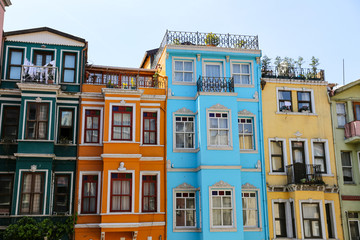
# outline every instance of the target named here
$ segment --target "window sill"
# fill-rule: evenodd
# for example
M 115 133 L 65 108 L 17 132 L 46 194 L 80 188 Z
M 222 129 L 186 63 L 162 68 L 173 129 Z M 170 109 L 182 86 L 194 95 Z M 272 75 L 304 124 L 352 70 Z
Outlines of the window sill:
M 209 146 L 208 145 L 207 150 L 233 150 L 233 147 L 231 146 Z
M 269 172 L 268 175 L 275 175 L 286 176 L 288 175 L 284 172 Z
M 54 142 L 54 140 L 37 139 L 19 139 L 16 141 L 21 142 Z
M 292 111 L 286 112 L 277 111 L 276 114 L 287 115 L 293 115 L 308 116 L 319 116 L 315 113 L 299 112 L 290 112 Z
M 71 83 L 61 82 L 58 84 L 63 85 L 61 84 L 72 85 L 81 85 L 78 83 Z
M 95 143 L 81 143 L 83 144 L 79 144 L 79 146 L 103 146 L 103 144 Z
M 252 84 L 234 84 L 234 87 L 245 88 L 254 88 L 254 85 Z
M 240 149 L 240 153 L 258 153 L 258 151 L 256 150 L 244 150 Z
M 354 182 L 343 182 L 343 184 L 348 186 L 352 185 L 356 186 L 357 184 Z
M 78 214 L 78 216 L 98 216 L 101 214 L 97 213 L 82 213 Z
M 254 232 L 258 232 L 262 231 L 262 228 L 260 228 L 252 227 L 254 228 L 250 227 L 244 227 L 244 231 Z
M 237 228 L 235 227 L 212 227 L 211 225 L 210 230 L 210 232 L 236 232 L 237 230 Z
M 56 146 L 77 146 L 77 144 L 66 144 L 58 143 L 53 144 Z
M 140 147 L 162 147 L 165 145 L 153 144 L 141 144 Z
M 323 177 L 334 177 L 334 175 L 332 174 L 319 174 Z
M 180 82 L 172 81 L 172 84 L 175 85 L 185 85 L 190 86 L 194 86 L 197 84 L 194 82 Z
M 194 149 L 173 149 L 173 152 L 186 153 L 196 153 L 200 151 L 200 149 L 198 148 Z
M 202 230 L 198 228 L 173 228 L 173 232 L 201 232 Z

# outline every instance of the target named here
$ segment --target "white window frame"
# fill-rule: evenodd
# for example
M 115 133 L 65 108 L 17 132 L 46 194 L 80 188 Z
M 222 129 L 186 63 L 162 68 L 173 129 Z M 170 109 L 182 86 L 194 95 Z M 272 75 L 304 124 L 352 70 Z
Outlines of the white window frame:
M 76 144 L 78 140 L 76 137 L 77 135 L 77 124 L 78 126 L 77 117 L 77 106 L 62 105 L 58 105 L 57 108 L 56 115 L 56 119 L 55 138 L 55 145 L 63 145 L 58 142 L 59 139 L 58 138 L 60 123 L 61 117 L 60 115 L 59 117 L 60 109 L 74 109 L 72 118 L 73 124 L 73 140 L 71 145 L 76 145 Z
M 60 60 L 59 75 L 59 79 L 58 77 L 59 84 L 74 85 L 79 85 L 79 75 L 80 57 L 80 51 L 74 50 L 61 50 L 60 53 Z M 63 65 L 63 59 L 64 53 L 76 53 L 76 67 L 75 65 L 76 71 L 75 76 L 76 76 L 73 83 L 71 83 L 63 82 L 62 79 L 63 68 L 62 63 Z
M 253 135 L 253 149 L 240 149 L 240 142 L 239 143 L 239 148 L 241 153 L 258 153 L 258 149 L 257 132 L 257 124 L 256 115 L 249 112 L 248 111 L 246 115 L 243 114 L 244 111 L 240 112 L 238 112 L 238 119 L 241 118 L 248 118 L 252 119 Z M 239 136 L 239 141 L 240 141 L 240 137 Z
M 346 211 L 347 218 L 348 230 L 347 228 L 348 232 L 350 238 L 351 240 L 351 233 L 350 226 L 350 222 L 357 222 L 358 224 L 358 228 L 360 233 L 360 212 L 357 212 L 359 217 L 357 218 L 349 218 L 348 216 L 348 211 L 347 213 Z M 354 211 L 349 211 L 349 212 L 353 212 Z M 356 212 L 355 210 L 354 212 Z
M 227 109 L 227 108 L 223 106 L 216 105 L 212 107 L 206 109 L 206 113 L 207 131 L 207 149 L 210 150 L 231 150 L 233 149 L 232 130 L 232 126 L 231 109 Z M 222 114 L 223 113 L 227 113 L 228 115 L 228 145 L 210 145 L 210 120 L 209 113 L 218 113 Z
M 112 102 L 113 103 L 110 103 L 109 119 L 108 142 L 117 143 L 135 143 L 136 141 L 135 129 L 137 128 L 136 115 L 136 103 L 126 103 L 124 104 Z M 132 140 L 130 141 L 124 141 L 116 140 L 112 140 L 112 131 L 113 127 L 112 126 L 113 106 L 125 107 L 127 106 L 132 107 Z
M 225 75 L 226 77 L 225 71 L 223 71 L 224 62 L 223 60 L 213 59 L 203 59 L 203 76 L 205 77 L 209 77 L 207 76 L 206 75 L 206 66 L 209 65 L 213 65 L 220 66 L 220 76 L 218 77 L 223 78 Z
M 257 210 L 256 222 L 256 226 L 245 226 L 243 222 L 244 231 L 251 229 L 259 229 L 261 225 L 260 224 L 260 219 L 261 217 L 259 209 L 260 209 L 259 192 L 257 189 L 243 189 L 242 191 L 242 195 L 244 193 L 255 193 L 255 197 L 257 201 L 257 206 L 256 210 Z M 252 210 L 250 209 L 245 209 L 248 210 Z M 244 206 L 243 209 L 244 211 Z M 242 197 L 243 199 L 243 196 Z
M 314 143 L 323 143 L 324 145 L 325 160 L 326 168 L 326 172 L 325 174 L 323 173 L 320 175 L 325 176 L 333 176 L 332 172 L 331 171 L 331 166 L 329 150 L 328 141 L 327 139 L 311 139 L 311 143 L 312 159 L 313 164 L 315 165 L 315 160 L 314 147 Z
M 141 146 L 156 146 L 160 145 L 160 109 L 158 108 L 141 108 L 141 131 L 140 138 Z M 157 135 L 156 139 L 157 143 L 155 144 L 143 144 L 143 132 L 144 128 L 143 123 L 143 113 L 145 112 L 149 112 L 156 113 L 157 115 L 156 133 Z
M 248 84 L 241 84 L 235 83 L 235 79 L 234 82 L 234 86 L 237 87 L 254 87 L 254 82 L 253 78 L 254 74 L 253 61 L 249 60 L 230 60 L 230 70 L 232 78 L 234 74 L 233 71 L 233 64 L 248 65 L 249 65 L 249 75 L 250 83 Z M 245 75 L 247 74 L 236 73 L 236 75 Z
M 335 239 L 338 239 L 337 228 L 335 213 L 335 208 L 334 201 L 330 200 L 325 200 L 325 204 L 330 204 L 331 207 L 330 211 L 331 209 L 331 222 L 333 230 L 333 234 L 335 235 Z
M 316 114 L 315 103 L 314 91 L 313 89 L 303 88 L 298 88 L 280 87 L 276 87 L 276 98 L 277 110 L 276 114 L 281 114 L 300 115 L 318 115 Z M 294 111 L 294 106 L 295 106 L 294 102 L 294 98 L 292 97 L 292 110 L 291 112 L 282 112 L 280 111 L 279 98 L 279 91 L 290 91 L 292 96 L 293 96 L 293 93 L 296 92 L 296 106 L 298 106 L 297 96 L 297 92 L 310 92 L 311 102 L 311 109 L 312 111 L 308 113 L 306 112 L 300 112 Z
M 103 124 L 104 120 L 103 111 L 103 107 L 97 107 L 83 106 L 82 109 L 82 117 L 81 134 L 81 146 L 102 146 L 103 144 Z M 85 112 L 87 111 L 85 110 L 98 110 L 100 111 L 100 115 L 99 120 L 100 120 L 99 125 L 100 126 L 99 131 L 99 142 L 97 143 L 85 143 L 84 134 L 85 136 L 85 129 L 86 121 L 85 123 L 86 116 Z M 111 135 L 111 132 L 110 133 Z
M 195 126 L 196 126 L 195 115 L 186 115 L 182 114 L 184 115 L 174 115 L 173 118 L 173 148 L 174 152 L 194 152 L 195 148 L 196 140 L 195 135 L 196 137 Z M 194 130 L 193 135 L 193 143 L 194 147 L 192 148 L 177 148 L 176 145 L 176 132 L 177 134 L 176 127 L 176 117 L 193 117 L 194 120 L 193 123 Z
M 294 199 L 273 199 L 271 200 L 272 206 L 272 213 L 273 233 L 274 236 L 272 237 L 275 239 L 281 239 L 285 237 L 276 238 L 276 231 L 274 207 L 276 203 L 284 203 L 285 205 L 285 211 L 286 227 L 287 237 L 284 238 L 289 238 L 293 239 L 296 238 L 296 232 L 294 234 L 292 225 L 293 223 L 293 218 L 295 219 L 295 223 L 294 221 L 295 227 L 295 232 L 296 230 L 297 232 L 296 217 L 296 216 L 293 216 L 292 215 L 291 204 L 289 203 L 293 203 L 293 209 L 294 215 L 295 215 L 295 204 L 293 200 Z
M 343 184 L 353 184 L 355 182 L 353 168 L 353 162 L 352 151 L 340 151 L 340 158 L 341 164 L 342 178 Z M 351 182 L 344 181 L 344 174 L 343 169 L 344 167 L 342 163 L 342 159 L 341 155 L 342 152 L 346 152 L 349 153 L 351 166 L 345 166 L 345 168 L 351 168 L 352 180 Z
M 339 126 L 338 117 L 339 116 L 343 116 L 345 119 L 345 124 L 347 123 L 347 108 L 346 110 L 347 105 L 346 102 L 336 102 L 335 104 L 336 120 L 337 128 L 343 128 L 341 129 L 345 128 L 345 125 L 343 126 Z M 337 111 L 337 107 L 338 103 L 340 106 L 340 104 L 344 106 L 345 113 L 343 114 L 339 114 Z
M 153 212 L 145 212 L 143 213 L 149 214 L 156 213 L 160 213 L 160 192 L 161 188 L 160 183 L 161 179 L 160 178 L 160 171 L 140 171 L 140 181 L 139 202 L 139 212 L 142 212 L 142 201 L 143 195 L 142 197 L 143 183 L 142 185 L 143 180 L 143 178 L 142 180 L 143 175 L 149 175 L 156 176 L 157 178 L 157 184 L 156 182 L 157 192 L 156 196 L 157 198 L 157 211 Z
M 69 185 L 70 183 L 69 206 L 69 210 L 67 214 L 65 215 L 70 215 L 72 214 L 73 194 L 73 188 L 74 176 L 73 178 L 74 172 L 70 171 L 54 171 L 52 177 L 52 188 L 51 195 L 50 199 L 51 203 L 50 213 L 54 215 L 53 213 L 54 203 L 55 185 L 56 174 L 57 175 L 70 175 L 70 180 Z
M 188 57 L 173 57 L 172 60 L 172 84 L 175 85 L 196 85 L 196 58 Z M 193 79 L 191 82 L 179 81 L 175 81 L 175 61 L 190 62 L 192 62 L 193 66 Z M 184 71 L 183 72 L 184 74 Z
M 268 174 L 275 175 L 286 175 L 287 170 L 286 165 L 287 167 L 287 162 L 286 139 L 284 138 L 269 138 L 268 141 L 269 155 L 270 173 Z M 274 172 L 272 168 L 272 161 L 271 142 L 273 141 L 278 142 L 282 142 L 282 148 L 283 158 L 284 172 Z
M 317 203 L 319 207 L 320 215 L 319 220 L 320 218 L 321 227 L 320 227 L 322 238 L 314 238 L 317 239 L 321 239 L 326 240 L 325 221 L 323 209 L 323 205 L 322 200 L 317 200 L 309 199 L 307 200 L 299 200 L 299 206 L 301 233 L 301 239 L 312 239 L 310 238 L 305 238 L 305 232 L 303 224 L 303 213 L 302 204 L 310 204 Z
M 309 154 L 308 145 L 308 140 L 303 138 L 289 138 L 290 155 L 290 160 L 291 164 L 294 164 L 293 157 L 292 146 L 292 142 L 303 142 L 304 144 L 304 152 L 305 160 L 305 164 L 309 164 L 309 159 L 308 152 Z
M 101 191 L 102 180 L 101 175 L 101 171 L 80 171 L 79 176 L 79 185 L 78 190 L 79 188 L 78 197 L 78 214 L 81 215 L 96 215 L 100 213 L 100 207 L 101 195 L 100 197 Z M 83 175 L 97 175 L 98 177 L 97 202 L 97 208 L 96 213 L 82 213 L 81 211 L 82 201 L 81 196 L 82 198 L 82 185 Z

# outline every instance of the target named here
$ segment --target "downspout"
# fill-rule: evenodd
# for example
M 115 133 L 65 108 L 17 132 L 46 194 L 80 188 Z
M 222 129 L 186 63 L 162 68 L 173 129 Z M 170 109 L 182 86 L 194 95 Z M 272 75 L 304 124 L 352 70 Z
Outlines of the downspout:
M 167 158 L 166 160 L 167 154 L 167 105 L 168 91 L 168 87 L 167 82 L 168 84 L 168 79 L 166 75 L 165 88 L 165 120 L 164 125 L 165 123 L 164 136 L 165 136 L 164 139 L 165 140 L 164 147 L 164 187 L 165 194 L 165 223 L 164 240 L 168 239 L 167 238 L 167 214 L 168 216 L 167 209 L 167 183 Z

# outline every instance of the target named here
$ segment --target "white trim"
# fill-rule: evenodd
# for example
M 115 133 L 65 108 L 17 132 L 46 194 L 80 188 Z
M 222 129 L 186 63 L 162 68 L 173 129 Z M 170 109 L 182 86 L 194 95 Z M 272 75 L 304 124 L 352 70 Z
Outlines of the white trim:
M 142 154 L 101 154 L 101 157 L 104 158 L 141 158 L 142 156 Z
M 140 103 L 140 106 L 146 106 L 155 107 L 159 107 L 162 105 L 159 103 Z
M 251 98 L 237 98 L 237 101 L 240 102 L 259 102 L 259 99 Z
M 17 101 L 21 102 L 21 98 L 16 98 L 4 97 L 0 97 L 0 100 L 3 101 Z
M 54 171 L 52 177 L 52 193 L 50 197 L 51 200 L 50 215 L 53 214 L 54 195 L 55 187 L 55 178 L 56 174 L 63 175 L 70 175 L 70 195 L 69 210 L 68 214 L 70 214 L 72 213 L 73 201 L 73 192 L 74 176 L 73 178 L 74 172 L 70 171 Z
M 139 212 L 142 213 L 152 214 L 155 213 L 160 213 L 160 186 L 161 188 L 160 183 L 161 180 L 160 175 L 160 171 L 140 171 L 139 196 Z M 157 211 L 155 212 L 142 212 L 142 176 L 145 175 L 156 175 L 157 177 Z
M 289 138 L 290 157 L 290 164 L 291 164 L 295 163 L 293 162 L 292 145 L 291 143 L 294 141 L 295 142 L 304 142 L 304 152 L 305 164 L 311 164 L 309 163 L 308 152 L 308 140 L 303 138 Z
M 300 221 L 301 229 L 301 239 L 305 239 L 305 238 L 303 222 L 303 217 L 302 204 L 307 204 L 318 203 L 320 214 L 319 218 L 321 223 L 321 228 L 320 228 L 322 232 L 321 233 L 322 238 L 315 238 L 317 239 L 321 239 L 325 240 L 326 239 L 325 224 L 325 220 L 323 210 L 323 205 L 322 200 L 317 200 L 309 199 L 307 200 L 299 200 Z M 306 238 L 306 239 L 310 239 L 311 238 Z
M 110 104 L 109 114 L 108 119 L 109 117 L 109 122 L 108 129 L 109 127 L 108 134 L 108 142 L 114 142 L 125 143 L 123 142 L 135 143 L 136 139 L 135 130 L 137 128 L 136 116 L 136 103 L 126 103 L 124 104 L 112 102 Z M 132 134 L 132 139 L 131 141 L 113 140 L 112 139 L 112 128 L 113 110 L 113 106 L 120 106 L 118 107 L 128 106 L 132 107 Z M 122 100 L 124 99 L 125 101 L 125 98 L 119 98 Z
M 286 142 L 286 138 L 280 138 L 274 137 L 276 138 L 268 138 L 268 149 L 269 157 L 270 173 L 273 175 L 285 175 L 286 173 L 286 166 L 288 165 L 287 162 L 288 162 L 287 159 Z M 272 165 L 272 161 L 271 154 L 272 156 L 271 149 L 271 141 L 277 141 L 275 142 L 281 141 L 282 143 L 283 160 L 284 172 L 273 172 Z
M 196 64 L 197 62 L 195 57 L 182 57 L 176 56 L 178 57 L 172 57 L 172 76 L 171 83 L 174 85 L 196 85 Z M 183 82 L 175 81 L 175 61 L 192 62 L 193 68 L 193 80 L 190 82 L 188 82 L 182 81 Z
M 222 108 L 216 109 L 211 107 L 206 109 L 206 123 L 207 143 L 207 149 L 210 150 L 232 150 L 233 148 L 232 129 L 232 116 L 231 109 L 225 108 L 227 109 L 220 109 Z M 209 113 L 227 113 L 228 115 L 228 145 L 210 145 L 210 124 Z
M 240 153 L 258 153 L 258 148 L 257 131 L 257 122 L 256 115 L 254 114 L 248 115 L 240 114 L 238 113 L 237 123 L 239 124 L 238 121 L 239 118 L 248 118 L 252 119 L 253 135 L 253 149 L 240 149 L 240 139 L 239 140 L 239 145 Z M 238 133 L 238 137 L 240 138 L 239 135 Z
M 9 103 L 2 103 L 0 109 L 0 136 L 2 136 L 3 124 L 2 126 L 3 114 L 4 106 L 17 106 L 21 107 L 21 104 Z M 22 108 L 19 108 L 19 119 L 20 117 L 20 113 L 21 113 L 20 109 Z M 18 126 L 19 124 L 21 122 L 18 122 Z M 18 136 L 15 137 L 18 138 Z
M 160 109 L 158 108 L 141 108 L 140 125 L 140 142 L 143 146 L 144 145 L 143 140 L 143 113 L 146 112 L 156 112 L 157 114 L 157 127 L 156 125 L 157 130 L 156 133 L 157 137 L 156 141 L 158 142 L 155 144 L 144 144 L 147 145 L 151 145 L 155 146 L 160 145 Z
M 334 201 L 332 200 L 325 200 L 325 207 L 327 203 L 328 204 L 332 205 L 331 206 L 331 221 L 333 232 L 335 236 L 335 240 L 336 239 L 338 238 L 337 227 L 335 213 L 335 208 Z M 326 212 L 326 209 L 325 210 Z
M 105 100 L 118 100 L 122 101 L 120 100 L 129 101 L 140 101 L 140 98 L 130 97 L 105 97 Z M 135 95 L 140 95 L 141 93 L 137 94 Z
M 293 88 L 282 86 L 284 87 L 276 87 L 276 94 L 277 108 L 277 112 L 275 113 L 286 113 L 280 111 L 279 100 L 279 96 L 278 92 L 281 91 L 290 91 L 291 95 L 292 112 L 288 112 L 287 114 L 301 115 L 317 115 L 316 112 L 315 106 L 314 91 L 313 89 L 305 88 Z M 297 112 L 294 111 L 295 101 L 295 99 L 293 99 L 293 92 L 296 92 L 296 97 L 297 109 L 298 107 L 298 103 L 297 92 L 310 92 L 311 102 L 311 112 L 307 113 Z
M 51 98 L 55 98 L 58 96 L 55 94 L 48 94 L 32 93 L 23 93 L 22 91 L 21 95 L 22 97 L 26 96 L 24 97 L 46 97 Z
M 8 61 L 9 55 L 9 48 L 14 49 L 24 49 L 23 54 L 22 65 L 24 62 L 24 61 L 26 58 L 27 47 L 23 47 L 11 45 L 7 45 L 6 47 L 5 54 L 5 60 L 3 66 L 4 70 L 4 74 L 3 79 L 6 80 L 7 78 L 7 71 L 9 63 Z M 21 82 L 21 78 L 17 80 L 13 80 L 11 81 Z
M 65 100 L 57 100 L 57 103 L 72 104 L 79 104 L 79 101 L 75 101 Z
M 227 76 L 226 73 L 226 69 L 225 60 L 223 59 L 216 59 L 202 58 L 202 76 L 207 77 L 206 74 L 206 65 L 215 65 L 220 66 L 220 75 L 219 77 L 221 78 L 225 76 Z
M 82 117 L 81 122 L 82 120 L 81 131 L 81 145 L 97 146 L 102 145 L 103 139 L 103 118 L 104 120 L 103 113 L 103 107 L 94 107 L 82 106 L 81 111 L 82 111 L 81 115 Z M 100 122 L 98 123 L 100 127 L 99 130 L 99 142 L 97 143 L 86 143 L 84 142 L 85 130 L 85 118 L 86 114 L 85 113 L 87 109 L 92 110 L 100 110 L 100 115 L 99 120 Z M 82 103 L 83 105 L 83 102 Z
M 77 58 L 76 65 L 76 75 L 75 82 L 72 83 L 73 84 L 80 84 L 79 81 L 79 77 L 80 59 L 80 51 L 76 50 L 61 49 L 60 52 L 59 76 L 59 83 L 57 84 L 71 84 L 71 83 L 67 83 L 62 81 L 62 76 L 63 70 L 62 66 L 63 62 L 63 58 L 64 54 L 62 53 L 76 53 Z
M 82 105 L 86 104 L 99 105 L 105 105 L 105 102 L 101 102 L 91 101 L 82 101 L 81 103 Z
M 100 212 L 100 199 L 101 201 L 100 192 L 102 183 L 101 182 L 101 171 L 80 171 L 79 174 L 78 199 L 78 211 L 79 215 L 90 215 L 99 214 Z M 82 213 L 81 210 L 82 198 L 81 200 L 82 194 L 82 183 L 83 175 L 97 175 L 98 177 L 98 181 L 97 186 L 98 184 L 97 195 L 97 200 L 96 213 L 86 214 L 87 213 Z
M 23 172 L 33 172 L 29 169 L 19 169 L 18 182 L 17 195 L 16 204 L 15 215 L 19 215 L 19 204 L 21 196 L 20 191 L 21 193 L 21 184 L 23 177 Z M 46 207 L 47 197 L 48 179 L 48 169 L 36 169 L 35 173 L 36 172 L 45 172 L 45 183 L 43 199 L 43 214 L 41 215 L 46 215 Z
M 241 166 L 237 165 L 200 165 L 199 167 L 195 168 L 168 168 L 167 171 L 170 172 L 197 172 L 201 170 L 212 169 L 210 170 L 226 169 L 235 170 L 233 169 L 238 169 L 242 171 L 245 171 Z M 261 171 L 261 169 L 254 169 L 255 172 L 257 172 Z
M 99 223 L 81 224 L 77 224 L 76 223 L 75 228 L 130 228 L 134 227 L 137 228 L 141 227 L 158 226 L 165 226 L 165 222 L 141 222 L 139 223 Z
M 110 215 L 124 215 L 134 213 L 135 207 L 134 205 L 135 201 L 135 170 L 108 170 L 108 180 L 107 199 L 107 208 L 106 213 Z M 132 194 L 131 199 L 131 211 L 129 212 L 111 212 L 110 210 L 111 186 L 111 174 L 114 173 L 131 173 L 132 175 L 132 181 L 131 190 Z
M 59 117 L 60 108 L 65 109 L 73 108 L 74 109 L 73 114 L 74 115 L 72 120 L 73 120 L 72 124 L 73 130 L 73 135 L 72 144 L 77 144 L 75 143 L 79 140 L 77 138 L 76 140 L 77 132 L 77 127 L 78 123 L 77 118 L 77 106 L 59 105 L 57 105 L 56 114 L 55 135 L 54 140 L 57 145 L 58 141 L 58 132 L 60 124 L 59 121 L 61 120 Z
M 197 134 L 198 136 L 196 129 L 197 129 L 196 116 L 197 113 L 189 112 L 190 111 L 184 112 L 179 112 L 181 109 L 178 110 L 172 113 L 172 122 L 173 126 L 172 128 L 173 148 L 173 152 L 194 152 L 198 150 L 199 152 L 199 148 L 196 149 L 197 141 Z M 177 148 L 176 145 L 176 117 L 193 117 L 194 119 L 193 124 L 194 134 L 193 138 L 194 144 L 193 142 L 194 147 L 192 148 Z
M 333 176 L 331 170 L 331 165 L 329 151 L 328 140 L 326 139 L 311 139 L 311 144 L 312 158 L 312 162 L 315 166 L 315 161 L 314 148 L 313 144 L 316 143 L 323 143 L 324 145 L 325 160 L 326 168 L 326 173 L 324 174 L 320 174 L 323 176 Z
M 78 157 L 78 160 L 102 160 L 102 158 L 100 157 Z
M 244 184 L 242 187 L 242 193 L 247 192 L 255 192 L 257 200 L 257 226 L 255 227 L 248 227 L 244 226 L 244 232 L 249 231 L 257 231 L 260 229 L 262 229 L 262 213 L 261 204 L 260 189 L 256 188 L 244 188 Z M 242 198 L 242 195 L 241 196 Z
M 253 88 L 254 86 L 254 64 L 252 60 L 239 60 L 231 59 L 230 62 L 230 74 L 232 78 L 233 76 L 233 64 L 249 64 L 250 76 L 250 84 L 235 84 L 235 80 L 234 82 L 234 86 L 237 87 L 242 87 Z
M 142 157 L 141 156 L 140 161 L 163 161 L 163 157 Z
M 273 233 L 273 239 L 295 239 L 296 237 L 296 231 L 294 234 L 292 226 L 293 222 L 292 220 L 295 219 L 294 223 L 295 225 L 295 232 L 297 228 L 296 223 L 296 216 L 291 216 L 293 212 L 295 214 L 295 205 L 293 199 L 272 199 L 271 202 L 272 209 L 272 213 Z M 287 237 L 282 237 L 276 238 L 276 231 L 274 207 L 275 203 L 285 203 L 285 217 L 286 229 Z M 291 204 L 290 206 L 291 201 L 293 204 L 293 209 L 291 209 Z

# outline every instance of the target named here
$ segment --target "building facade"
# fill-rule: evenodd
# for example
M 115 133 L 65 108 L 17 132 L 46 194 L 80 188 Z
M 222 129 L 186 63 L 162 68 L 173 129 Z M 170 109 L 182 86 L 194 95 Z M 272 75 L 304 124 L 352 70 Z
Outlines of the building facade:
M 267 239 L 266 194 L 265 189 L 262 141 L 260 75 L 260 53 L 257 36 L 247 36 L 206 33 L 192 33 L 167 31 L 160 47 L 155 55 L 154 50 L 148 51 L 141 66 L 156 68 L 168 78 L 167 123 L 167 157 L 167 239 Z
M 23 216 L 31 216 L 39 219 L 49 217 L 59 221 L 73 213 L 73 203 L 77 149 L 77 123 L 79 103 L 80 80 L 83 76 L 87 42 L 83 39 L 49 28 L 38 28 L 5 33 L 3 64 L 0 89 L 1 133 L 1 141 L 0 156 L 2 163 L 0 167 L 0 191 L 2 196 L 0 201 L 0 224 L 3 228 Z
M 342 222 L 345 239 L 349 239 L 352 240 L 360 238 L 360 93 L 360 80 L 357 80 L 341 87 L 335 90 L 335 94 L 331 98 L 331 107 L 335 147 L 335 155 L 337 168 L 337 172 L 340 191 Z
M 270 239 L 344 239 L 341 223 L 341 217 L 334 149 L 329 100 L 328 101 L 327 84 L 324 80 L 324 72 L 305 69 L 289 69 L 283 65 L 278 68 L 262 69 L 263 122 L 267 191 L 269 215 L 269 225 Z
M 78 214 L 78 221 L 75 227 L 75 239 L 111 240 L 160 239 L 166 239 L 165 233 L 166 209 L 165 183 L 166 179 L 165 164 L 166 94 L 166 78 L 159 76 L 156 70 L 123 68 L 103 66 L 87 66 L 85 79 L 82 87 L 79 124 L 79 143 L 77 178 L 75 200 L 75 210 Z

